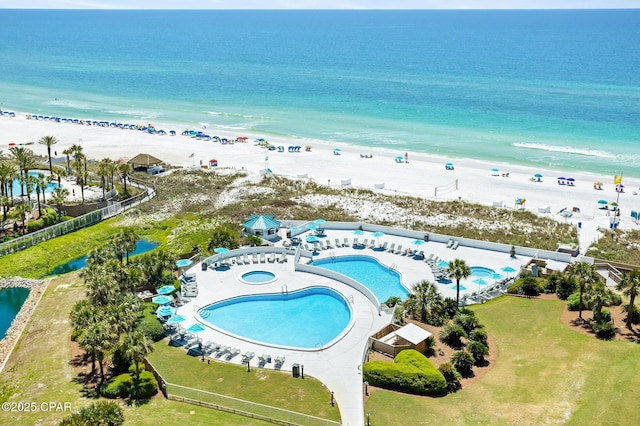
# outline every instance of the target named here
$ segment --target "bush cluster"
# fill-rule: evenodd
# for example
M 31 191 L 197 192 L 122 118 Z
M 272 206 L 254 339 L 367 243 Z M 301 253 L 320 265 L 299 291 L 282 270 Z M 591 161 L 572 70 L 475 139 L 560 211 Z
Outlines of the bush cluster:
M 507 292 L 511 294 L 517 294 L 529 296 L 536 296 L 540 294 L 544 289 L 546 284 L 544 280 L 538 279 L 532 276 L 525 276 L 525 277 L 518 279 L 507 288 Z
M 400 352 L 395 358 L 393 363 L 378 361 L 371 361 L 364 364 L 363 369 L 363 378 L 372 385 L 392 390 L 421 395 L 440 396 L 446 394 L 448 390 L 447 382 L 441 372 L 433 366 L 430 360 L 416 350 L 408 349 Z
M 151 372 L 142 371 L 139 378 L 137 380 L 134 374 L 128 373 L 121 374 L 110 379 L 101 386 L 101 395 L 107 398 L 113 399 L 118 398 L 123 398 L 142 399 L 151 397 L 157 393 L 158 388 L 158 384 L 155 378 Z
M 164 328 L 158 319 L 156 314 L 149 310 L 150 309 L 145 309 L 144 315 L 142 319 L 139 323 L 137 327 L 141 331 L 148 337 L 155 342 L 162 340 L 165 336 L 165 332 Z

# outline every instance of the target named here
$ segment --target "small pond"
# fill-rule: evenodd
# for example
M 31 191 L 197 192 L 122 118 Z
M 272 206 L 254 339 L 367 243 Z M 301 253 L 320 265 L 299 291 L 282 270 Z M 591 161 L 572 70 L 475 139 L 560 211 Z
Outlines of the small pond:
M 13 320 L 20 310 L 29 293 L 29 289 L 17 287 L 18 288 L 8 288 L 0 290 L 0 340 L 4 338 Z

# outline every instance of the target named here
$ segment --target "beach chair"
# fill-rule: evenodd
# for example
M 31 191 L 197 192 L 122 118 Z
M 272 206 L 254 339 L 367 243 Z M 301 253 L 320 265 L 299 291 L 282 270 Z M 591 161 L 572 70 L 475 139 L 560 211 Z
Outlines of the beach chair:
M 268 354 L 263 354 L 258 357 L 259 361 L 259 365 L 262 366 L 266 365 L 266 364 L 271 362 L 271 356 Z
M 264 252 L 261 252 L 260 255 L 260 263 L 266 263 L 266 256 Z
M 454 240 L 453 239 L 449 239 L 446 247 L 449 248 L 451 248 L 454 243 Z
M 287 254 L 283 252 L 278 260 L 278 263 L 283 263 L 287 262 Z
M 358 237 L 354 237 L 353 240 L 351 247 L 352 245 L 352 249 L 353 248 L 357 247 L 359 243 Z
M 242 363 L 245 364 L 255 357 L 253 356 L 255 356 L 254 352 L 247 352 L 242 355 Z
M 396 245 L 395 243 L 391 243 L 391 245 L 389 247 L 386 251 L 392 253 L 396 252 L 395 251 L 395 245 Z
M 229 349 L 227 354 L 226 357 L 227 360 L 231 360 L 231 359 L 239 354 L 240 354 L 241 351 L 239 349 L 235 348 L 230 348 L 232 349 Z
M 401 243 L 394 252 L 394 254 L 399 254 L 403 253 L 402 247 Z
M 235 257 L 235 263 L 238 265 L 243 265 L 243 262 L 240 255 L 239 255 Z
M 414 259 L 419 260 L 423 260 L 424 258 L 424 253 L 425 252 L 422 251 L 418 252 L 415 256 L 414 254 Z
M 339 240 L 340 239 L 336 238 L 334 239 L 335 245 L 335 247 L 338 248 L 342 247 L 342 245 Z
M 334 247 L 328 239 L 326 240 L 325 241 L 325 248 L 328 249 L 333 249 Z
M 258 262 L 258 255 L 257 253 L 253 253 L 252 256 L 252 262 L 253 264 L 257 264 Z
M 360 246 L 360 247 L 364 248 L 368 246 L 368 242 L 369 242 L 368 238 L 365 238 L 365 239 Z
M 268 259 L 269 264 L 270 263 L 274 263 L 276 260 L 276 253 L 271 253 L 271 255 Z
M 377 248 L 382 251 L 387 251 L 388 242 L 385 241 L 382 245 Z
M 251 263 L 249 259 L 249 258 L 246 253 L 244 254 L 243 255 L 243 260 L 245 265 L 247 265 Z
M 434 254 L 432 252 L 425 260 L 426 263 L 430 263 L 432 262 L 434 258 Z
M 450 249 L 457 250 L 458 246 L 459 246 L 459 242 L 456 240 L 451 247 L 452 248 Z
M 343 247 L 348 247 L 349 245 L 348 238 L 345 237 L 343 240 L 342 248 Z
M 285 361 L 285 357 L 284 356 L 280 356 L 276 358 L 275 357 L 274 364 L 275 369 L 281 369 Z
M 375 249 L 376 245 L 376 243 L 375 239 L 372 239 L 369 245 L 368 244 L 368 248 L 373 249 Z

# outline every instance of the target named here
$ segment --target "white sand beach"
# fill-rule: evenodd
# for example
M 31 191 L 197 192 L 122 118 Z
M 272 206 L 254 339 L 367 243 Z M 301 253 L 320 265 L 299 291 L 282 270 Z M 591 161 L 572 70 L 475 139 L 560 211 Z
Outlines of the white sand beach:
M 619 228 L 634 229 L 639 226 L 630 216 L 631 210 L 640 211 L 640 180 L 624 176 L 625 192 L 619 194 L 615 190 L 613 174 L 608 176 L 537 169 L 507 164 L 490 164 L 472 159 L 453 159 L 408 152 L 408 162 L 396 163 L 395 158 L 406 153 L 389 149 L 369 149 L 343 144 L 330 144 L 317 141 L 268 138 L 270 144 L 285 146 L 285 152 L 270 151 L 257 145 L 254 140 L 265 135 L 242 134 L 248 137 L 247 143 L 223 144 L 179 135 L 185 129 L 166 123 L 153 123 L 156 128 L 173 129 L 177 131 L 177 136 L 155 134 L 134 130 L 54 122 L 47 120 L 27 119 L 25 114 L 18 113 L 15 117 L 0 116 L 0 148 L 6 155 L 11 141 L 17 144 L 36 141 L 45 136 L 54 136 L 60 141 L 54 148 L 59 158 L 63 158 L 62 151 L 74 144 L 80 144 L 89 159 L 132 157 L 140 153 L 150 154 L 173 166 L 196 167 L 207 165 L 210 159 L 217 158 L 220 168 L 244 169 L 257 177 L 267 167 L 275 174 L 298 178 L 312 179 L 317 183 L 334 187 L 351 186 L 398 194 L 412 195 L 438 200 L 460 199 L 487 205 L 501 205 L 513 210 L 517 199 L 525 199 L 524 209 L 578 225 L 580 223 L 580 244 L 583 249 L 597 237 L 597 228 L 609 229 L 610 212 L 599 208 L 598 200 L 619 201 L 621 213 Z M 573 177 L 576 185 L 558 185 L 557 176 Z M 37 154 L 46 156 L 46 147 L 34 143 L 30 147 Z M 299 152 L 287 152 L 290 145 L 303 146 Z M 560 212 L 564 209 L 571 210 L 571 217 L 564 217 Z M 593 189 L 596 181 L 603 182 L 602 190 Z M 446 162 L 454 163 L 454 170 L 445 170 Z M 532 181 L 533 174 L 542 174 L 540 181 Z M 218 136 L 235 139 L 239 133 Z M 336 147 L 341 148 L 340 155 L 333 154 Z M 312 145 L 311 151 L 304 150 L 306 145 Z M 382 183 L 385 189 L 375 189 Z M 364 153 L 373 158 L 363 158 Z

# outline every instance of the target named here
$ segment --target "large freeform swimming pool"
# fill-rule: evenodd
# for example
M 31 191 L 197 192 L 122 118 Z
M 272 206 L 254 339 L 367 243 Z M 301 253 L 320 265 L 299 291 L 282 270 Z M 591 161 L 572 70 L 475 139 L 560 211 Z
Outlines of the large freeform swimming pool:
M 400 274 L 396 271 L 381 264 L 374 258 L 367 256 L 340 256 L 340 257 L 320 259 L 312 261 L 312 265 L 334 271 L 356 280 L 372 291 L 380 303 L 383 303 L 393 296 L 399 297 L 404 300 L 410 292 L 402 285 L 400 278 Z
M 224 333 L 249 340 L 270 345 L 306 349 L 320 349 L 328 346 L 346 330 L 351 321 L 351 311 L 346 300 L 334 290 L 323 287 L 313 287 L 291 292 L 241 296 L 214 303 L 198 311 L 202 319 Z

